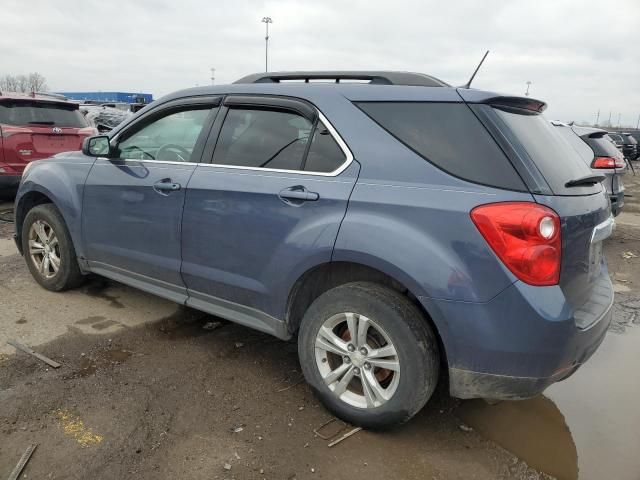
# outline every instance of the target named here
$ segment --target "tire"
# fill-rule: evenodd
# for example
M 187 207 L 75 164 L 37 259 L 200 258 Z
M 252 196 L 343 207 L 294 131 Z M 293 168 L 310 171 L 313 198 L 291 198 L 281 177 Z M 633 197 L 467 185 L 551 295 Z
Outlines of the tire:
M 44 288 L 51 291 L 63 291 L 80 286 L 84 282 L 84 277 L 80 270 L 72 240 L 63 218 L 57 208 L 52 204 L 42 204 L 35 207 L 28 212 L 22 225 L 21 236 L 22 247 L 26 263 L 34 279 Z M 37 232 L 40 227 L 44 228 L 44 234 L 51 240 L 44 243 Z M 31 255 L 30 240 L 34 241 L 34 252 L 44 252 Z M 45 248 L 50 260 L 46 263 L 44 257 Z M 54 258 L 58 258 L 56 271 Z M 45 272 L 43 264 L 47 267 Z
M 355 282 L 332 288 L 315 300 L 304 315 L 298 337 L 298 348 L 301 365 L 306 380 L 325 407 L 342 420 L 367 429 L 385 429 L 405 422 L 414 416 L 427 402 L 435 390 L 439 376 L 439 356 L 437 339 L 428 322 L 416 306 L 400 293 L 375 283 Z M 328 351 L 336 347 L 333 343 L 326 349 L 327 332 L 332 333 L 348 347 L 352 337 L 351 330 L 358 332 L 361 325 L 365 325 L 366 341 L 357 341 L 352 344 L 359 351 L 364 344 L 366 354 L 371 356 L 370 363 L 366 361 L 369 357 L 352 352 L 350 358 L 336 354 L 345 350 Z M 358 372 L 348 382 L 347 390 L 339 396 L 334 391 L 341 391 L 348 375 L 342 376 L 343 386 L 336 381 L 329 386 L 323 378 L 334 378 L 338 370 L 350 369 L 349 364 Z M 382 353 L 381 347 L 389 347 L 390 342 L 393 349 L 384 351 L 396 354 L 374 359 L 374 352 Z M 397 371 L 378 368 L 382 361 L 386 365 L 394 365 Z M 340 321 L 345 313 L 352 313 L 356 316 L 346 315 L 352 321 Z M 364 387 L 375 384 L 383 390 Z M 377 396 L 366 392 L 384 392 Z

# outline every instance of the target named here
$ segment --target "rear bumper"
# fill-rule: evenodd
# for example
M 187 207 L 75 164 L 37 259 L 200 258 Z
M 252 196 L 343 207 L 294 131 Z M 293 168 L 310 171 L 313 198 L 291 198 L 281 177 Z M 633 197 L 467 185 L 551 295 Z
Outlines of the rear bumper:
M 595 320 L 586 329 L 579 328 L 573 311 L 566 301 L 560 287 L 533 287 L 517 281 L 491 301 L 484 303 L 454 302 L 420 298 L 425 308 L 440 319 L 434 318 L 445 347 L 448 363 L 450 395 L 460 398 L 483 398 L 513 400 L 529 398 L 539 394 L 551 384 L 568 377 L 590 358 L 604 339 L 612 317 L 613 295 L 601 306 Z M 606 283 L 612 288 L 605 267 Z
M 20 183 L 21 177 L 20 175 L 0 175 L 0 190 L 12 190 L 17 189 Z

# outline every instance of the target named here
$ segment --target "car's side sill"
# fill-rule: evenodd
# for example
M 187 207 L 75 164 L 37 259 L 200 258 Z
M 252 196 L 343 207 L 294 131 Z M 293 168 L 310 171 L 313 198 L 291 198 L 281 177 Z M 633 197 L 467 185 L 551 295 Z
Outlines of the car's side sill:
M 158 296 L 205 312 L 277 337 L 286 341 L 292 337 L 286 327 L 285 322 L 256 309 L 171 284 L 140 274 L 132 272 L 100 262 L 88 261 L 87 266 L 91 272 Z
M 242 305 L 233 302 L 192 290 L 188 290 L 187 306 L 224 318 L 231 321 L 274 336 L 281 339 L 286 340 L 290 339 L 291 335 L 287 330 L 285 322 L 256 309 Z
M 165 282 L 140 274 L 132 272 L 100 262 L 88 261 L 87 264 L 91 272 L 111 279 L 144 291 L 175 302 L 181 304 L 185 304 L 187 297 L 187 293 L 186 288 L 178 286 Z

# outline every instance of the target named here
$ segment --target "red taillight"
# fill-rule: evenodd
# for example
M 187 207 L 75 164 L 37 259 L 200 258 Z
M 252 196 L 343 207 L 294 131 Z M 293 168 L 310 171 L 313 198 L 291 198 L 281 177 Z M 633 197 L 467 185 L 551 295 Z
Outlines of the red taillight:
M 592 168 L 599 169 L 603 169 L 624 168 L 625 166 L 624 159 L 620 158 L 608 157 L 596 157 L 592 164 Z
M 561 258 L 561 243 L 560 218 L 553 210 L 533 202 L 505 202 L 478 206 L 471 211 L 471 218 L 489 245 L 511 272 L 521 280 L 531 285 L 542 286 L 554 285 L 559 282 Z

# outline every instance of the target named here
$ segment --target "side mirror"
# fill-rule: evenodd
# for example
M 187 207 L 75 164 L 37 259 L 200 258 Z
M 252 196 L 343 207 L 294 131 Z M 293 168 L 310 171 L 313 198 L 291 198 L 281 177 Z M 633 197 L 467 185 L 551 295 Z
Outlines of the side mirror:
M 96 136 L 85 138 L 82 145 L 82 154 L 92 157 L 108 157 L 110 153 L 110 140 L 108 136 L 104 135 Z

